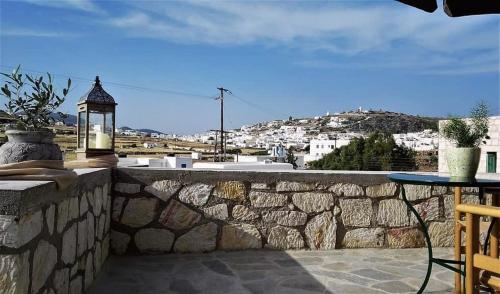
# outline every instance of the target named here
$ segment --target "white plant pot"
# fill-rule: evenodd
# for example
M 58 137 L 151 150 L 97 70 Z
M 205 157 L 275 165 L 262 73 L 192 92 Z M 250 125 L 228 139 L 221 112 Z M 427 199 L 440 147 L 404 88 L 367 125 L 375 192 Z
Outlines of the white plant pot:
M 455 180 L 462 181 L 469 181 L 474 180 L 478 169 L 480 158 L 480 148 L 474 147 L 470 148 L 454 148 L 448 149 L 446 155 L 450 177 Z

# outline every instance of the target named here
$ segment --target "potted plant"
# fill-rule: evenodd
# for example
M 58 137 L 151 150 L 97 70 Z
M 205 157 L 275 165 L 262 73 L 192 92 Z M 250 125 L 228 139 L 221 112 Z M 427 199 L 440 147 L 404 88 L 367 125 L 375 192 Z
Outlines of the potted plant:
M 441 133 L 443 137 L 456 144 L 456 147 L 448 149 L 446 155 L 450 176 L 458 180 L 469 181 L 474 179 L 477 171 L 480 159 L 480 143 L 487 143 L 483 139 L 489 139 L 488 134 L 488 109 L 485 103 L 480 103 L 472 109 L 469 119 L 453 118 L 443 124 Z
M 45 81 L 43 76 L 35 77 L 28 74 L 22 74 L 19 65 L 11 74 L 1 73 L 4 77 L 6 83 L 1 88 L 1 95 L 7 98 L 5 105 L 7 113 L 16 118 L 15 123 L 6 127 L 5 133 L 9 141 L 0 147 L 0 164 L 12 163 L 30 160 L 62 160 L 62 154 L 58 145 L 53 143 L 54 133 L 46 127 L 54 123 L 54 114 L 58 114 L 60 118 L 66 115 L 56 111 L 65 100 L 71 85 L 71 78 L 67 82 L 67 87 L 62 90 L 62 94 L 57 94 L 54 86 L 52 77 L 48 72 Z

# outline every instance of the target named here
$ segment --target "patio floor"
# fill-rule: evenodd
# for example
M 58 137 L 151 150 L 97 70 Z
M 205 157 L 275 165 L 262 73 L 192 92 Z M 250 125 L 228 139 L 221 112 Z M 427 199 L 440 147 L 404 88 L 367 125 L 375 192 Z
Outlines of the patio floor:
M 160 293 L 341 293 L 415 293 L 423 279 L 427 265 L 426 248 L 421 249 L 354 249 L 327 251 L 259 251 L 217 252 L 202 254 L 178 254 L 154 256 L 111 256 L 88 293 L 96 294 L 129 293 L 133 294 Z M 453 273 L 435 264 L 431 279 L 425 293 L 451 293 L 453 289 Z M 453 249 L 437 248 L 434 253 L 436 257 L 451 258 Z

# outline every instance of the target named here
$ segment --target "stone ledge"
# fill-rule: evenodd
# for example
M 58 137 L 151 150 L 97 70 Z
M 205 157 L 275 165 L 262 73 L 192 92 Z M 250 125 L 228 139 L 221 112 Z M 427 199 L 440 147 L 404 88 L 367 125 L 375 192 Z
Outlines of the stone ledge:
M 70 187 L 61 191 L 57 190 L 55 183 L 50 181 L 15 181 L 11 180 L 5 181 L 0 181 L 0 215 L 9 215 L 20 216 L 28 212 L 38 211 L 45 203 L 58 202 L 69 197 L 76 196 L 79 191 L 84 190 L 92 190 L 97 185 L 103 185 L 111 180 L 111 170 L 102 168 L 89 168 L 87 169 L 78 169 L 74 171 L 78 174 L 78 180 Z
M 302 182 L 306 183 L 311 182 L 329 185 L 337 183 L 348 183 L 362 185 L 371 185 L 382 184 L 388 182 L 387 176 L 390 172 L 338 171 L 310 170 L 278 171 L 248 171 L 226 170 L 174 169 L 142 168 L 124 168 L 120 167 L 114 170 L 115 179 L 119 182 L 138 183 L 144 185 L 151 185 L 153 182 L 166 179 L 173 180 L 180 180 L 185 183 L 190 182 L 196 183 L 199 182 L 215 184 L 222 181 L 245 181 L 255 183 L 262 183 L 266 184 L 284 181 L 285 182 Z

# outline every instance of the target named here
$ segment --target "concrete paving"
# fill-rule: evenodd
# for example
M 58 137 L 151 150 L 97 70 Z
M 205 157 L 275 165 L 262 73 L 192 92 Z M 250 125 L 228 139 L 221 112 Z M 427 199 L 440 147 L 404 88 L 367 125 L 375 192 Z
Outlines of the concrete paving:
M 340 293 L 344 294 L 353 293 L 415 293 L 424 278 L 427 266 L 427 250 L 423 249 L 354 249 L 327 251 L 262 251 L 217 252 L 202 254 L 178 254 L 154 256 L 111 256 L 89 291 L 94 294 L 111 294 L 202 293 Z M 453 293 L 453 272 L 434 264 L 432 276 L 425 293 Z M 452 258 L 452 249 L 439 248 L 433 253 L 440 258 Z

